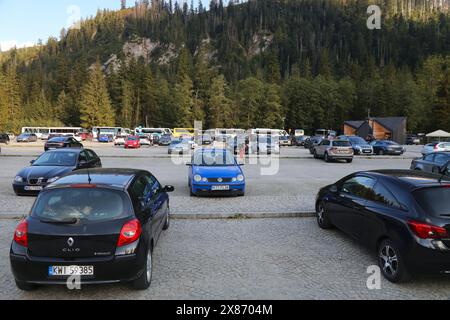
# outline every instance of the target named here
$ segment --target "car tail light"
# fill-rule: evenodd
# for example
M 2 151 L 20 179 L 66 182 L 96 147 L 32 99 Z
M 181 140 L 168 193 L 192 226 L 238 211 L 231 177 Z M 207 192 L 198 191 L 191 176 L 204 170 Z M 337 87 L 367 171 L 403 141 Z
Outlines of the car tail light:
M 28 223 L 26 220 L 22 220 L 16 228 L 14 235 L 14 241 L 18 244 L 22 246 L 27 247 L 28 245 L 27 231 L 28 229 Z
M 441 227 L 439 227 L 419 222 L 413 221 L 409 222 L 408 223 L 408 224 L 410 228 L 415 234 L 417 236 L 422 239 L 436 239 L 445 238 L 449 237 L 447 230 Z
M 120 247 L 130 244 L 138 240 L 142 233 L 142 228 L 140 223 L 137 219 L 133 219 L 135 220 L 130 221 L 123 226 L 121 231 L 120 234 L 117 246 Z

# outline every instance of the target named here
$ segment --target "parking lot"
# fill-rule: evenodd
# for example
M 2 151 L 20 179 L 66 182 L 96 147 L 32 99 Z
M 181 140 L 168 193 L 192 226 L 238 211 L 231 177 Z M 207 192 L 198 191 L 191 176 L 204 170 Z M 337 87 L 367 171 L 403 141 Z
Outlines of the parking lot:
M 262 164 L 247 164 L 244 168 L 247 180 L 247 195 L 243 198 L 190 198 L 187 183 L 187 166 L 177 165 L 168 157 L 166 148 L 160 147 L 131 150 L 117 149 L 107 145 L 92 145 L 93 149 L 101 156 L 104 167 L 128 167 L 145 169 L 154 173 L 162 184 L 174 185 L 177 191 L 171 195 L 172 212 L 176 218 L 168 231 L 164 233 L 156 249 L 153 284 L 149 290 L 142 292 L 133 291 L 127 285 L 87 286 L 80 291 L 70 291 L 61 287 L 45 287 L 33 292 L 25 293 L 16 289 L 9 265 L 9 246 L 17 218 L 27 213 L 35 199 L 28 197 L 15 197 L 10 184 L 16 172 L 42 152 L 40 147 L 3 147 L 0 159 L 0 227 L 3 231 L 0 235 L 0 299 L 446 299 L 450 298 L 450 277 L 418 278 L 409 284 L 393 285 L 383 279 L 380 290 L 369 290 L 366 285 L 368 276 L 366 268 L 377 263 L 373 253 L 360 246 L 338 231 L 323 231 L 316 226 L 315 219 L 303 214 L 313 213 L 315 196 L 320 188 L 358 170 L 387 169 L 408 169 L 412 158 L 419 156 L 420 147 L 408 147 L 408 152 L 400 157 L 357 157 L 353 163 L 326 163 L 320 160 L 314 160 L 307 150 L 295 147 L 283 149 L 278 161 L 279 169 L 276 175 L 261 175 Z M 246 219 L 238 218 L 245 215 L 257 217 L 286 217 L 275 219 Z M 218 218 L 207 220 L 194 218 Z M 285 218 L 290 215 L 298 218 Z

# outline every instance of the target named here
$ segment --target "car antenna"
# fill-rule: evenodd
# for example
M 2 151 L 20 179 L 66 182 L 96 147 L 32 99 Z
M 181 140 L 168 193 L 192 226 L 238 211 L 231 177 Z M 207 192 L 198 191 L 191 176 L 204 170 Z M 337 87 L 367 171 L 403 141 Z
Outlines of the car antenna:
M 87 168 L 88 182 L 90 185 L 92 181 L 90 174 L 89 168 Z

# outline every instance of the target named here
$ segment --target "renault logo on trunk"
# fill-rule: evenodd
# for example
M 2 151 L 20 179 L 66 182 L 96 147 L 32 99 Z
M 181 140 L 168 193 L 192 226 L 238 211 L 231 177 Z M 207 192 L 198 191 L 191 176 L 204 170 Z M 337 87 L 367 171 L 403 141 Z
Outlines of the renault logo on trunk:
M 74 244 L 74 239 L 73 238 L 69 238 L 67 241 L 67 243 L 71 248 Z

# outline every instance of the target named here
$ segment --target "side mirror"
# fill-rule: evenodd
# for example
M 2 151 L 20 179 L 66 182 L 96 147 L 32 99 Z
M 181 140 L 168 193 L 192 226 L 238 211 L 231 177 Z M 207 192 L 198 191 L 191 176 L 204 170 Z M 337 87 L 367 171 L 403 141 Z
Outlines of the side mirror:
M 175 191 L 175 187 L 173 186 L 165 186 L 163 190 L 165 191 L 163 192 L 170 193 L 171 193 Z
M 30 163 L 32 165 L 37 161 L 35 160 L 31 160 Z
M 331 191 L 329 192 L 336 193 L 338 192 L 338 187 L 336 185 L 332 185 L 329 190 Z
M 87 166 L 87 161 L 83 160 L 79 161 L 78 167 L 81 168 L 83 168 Z

